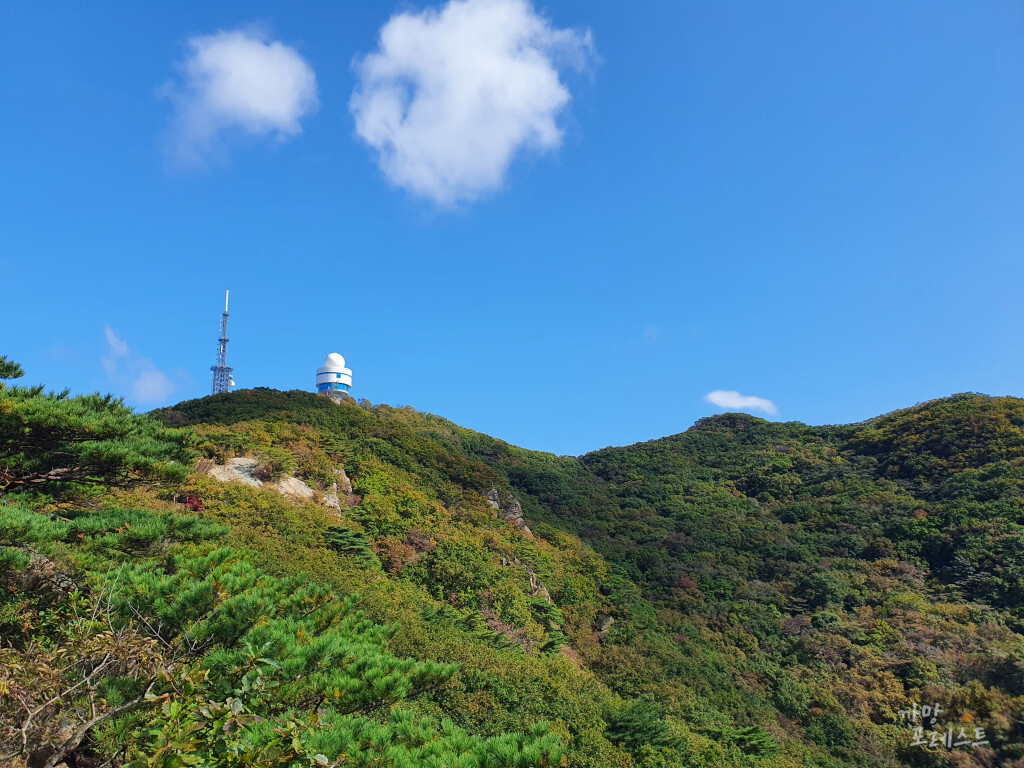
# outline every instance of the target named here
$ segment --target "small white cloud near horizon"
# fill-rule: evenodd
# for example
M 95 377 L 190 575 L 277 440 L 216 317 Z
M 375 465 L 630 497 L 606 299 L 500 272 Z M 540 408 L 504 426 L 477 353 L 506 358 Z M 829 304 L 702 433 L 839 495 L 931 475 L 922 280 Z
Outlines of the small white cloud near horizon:
M 569 90 L 560 78 L 560 66 L 583 70 L 594 53 L 591 32 L 556 28 L 536 12 L 528 0 L 450 0 L 439 9 L 397 13 L 380 29 L 378 49 L 353 63 L 360 80 L 349 102 L 358 135 L 377 153 L 376 162 L 390 183 L 445 208 L 472 201 L 503 186 L 507 170 L 517 154 L 527 149 L 543 153 L 559 149 L 564 133 L 555 120 L 571 100 Z
M 744 395 L 736 391 L 716 390 L 704 396 L 703 400 L 722 409 L 743 411 L 752 410 L 758 410 L 770 415 L 776 415 L 778 411 L 777 407 L 772 401 L 760 397 Z
M 111 384 L 129 391 L 132 400 L 141 404 L 159 403 L 167 400 L 177 388 L 176 384 L 149 359 L 134 354 L 129 346 L 110 326 L 106 324 L 104 331 L 108 347 L 107 352 L 101 359 L 101 363 Z
M 301 133 L 301 118 L 319 109 L 316 76 L 311 66 L 295 49 L 278 41 L 270 41 L 262 30 L 245 28 L 192 37 L 188 40 L 186 57 L 180 64 L 181 81 L 167 84 L 160 92 L 174 102 L 175 112 L 167 138 L 167 150 L 171 161 L 177 166 L 188 169 L 203 169 L 212 160 L 222 159 L 226 154 L 228 141 L 233 138 L 269 138 L 282 144 Z

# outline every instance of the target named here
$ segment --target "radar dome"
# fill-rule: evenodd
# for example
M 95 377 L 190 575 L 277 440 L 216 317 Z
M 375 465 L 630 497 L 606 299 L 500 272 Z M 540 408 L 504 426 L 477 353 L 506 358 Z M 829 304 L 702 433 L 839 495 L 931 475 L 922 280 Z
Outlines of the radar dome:
M 352 383 L 352 371 L 345 366 L 345 360 L 343 356 L 337 353 L 332 353 L 327 355 L 322 366 L 316 372 L 316 384 L 317 392 L 325 394 L 337 399 L 350 391 Z

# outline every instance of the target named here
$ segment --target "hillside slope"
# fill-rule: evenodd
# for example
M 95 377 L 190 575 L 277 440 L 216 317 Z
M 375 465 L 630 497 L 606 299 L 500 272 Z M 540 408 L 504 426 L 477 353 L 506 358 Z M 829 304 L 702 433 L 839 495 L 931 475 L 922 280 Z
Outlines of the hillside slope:
M 125 562 L 133 568 L 117 631 L 160 645 L 165 635 L 143 631 L 155 617 L 177 628 L 167 644 L 196 659 L 184 683 L 167 670 L 173 689 L 216 698 L 210 681 L 242 691 L 231 749 L 267 765 L 320 765 L 317 749 L 330 764 L 398 766 L 759 766 L 1024 766 L 1024 625 L 1021 612 L 1024 559 L 1024 400 L 967 395 L 931 402 L 855 425 L 815 427 L 730 414 L 702 420 L 681 435 L 567 458 L 519 448 L 428 414 L 350 401 L 338 404 L 309 393 L 256 389 L 185 402 L 136 422 L 149 443 L 132 442 L 130 475 L 111 471 L 87 487 L 40 486 L 48 493 L 0 491 L 0 570 L 5 586 L 0 625 L 22 657 L 36 635 L 71 653 L 92 629 L 73 643 L 56 627 L 80 601 L 127 589 Z M 203 754 L 206 764 L 244 764 L 222 755 L 226 737 L 208 722 L 213 703 L 178 711 L 166 702 L 96 726 L 78 751 L 81 766 L 117 758 L 128 734 L 153 734 L 138 743 L 164 756 L 131 765 L 177 765 L 169 755 Z M 321 634 L 367 657 L 341 681 L 329 650 L 302 662 L 327 698 L 278 679 L 251 645 L 262 624 L 234 630 L 228 614 L 270 611 L 279 633 L 267 664 L 283 663 Z M 28 408 L 0 387 L 0 438 L 23 447 Z M 243 456 L 252 460 L 252 484 L 217 480 L 210 466 Z M 77 578 L 85 596 L 72 599 L 59 584 Z M 251 699 L 254 717 L 277 717 L 277 730 L 247 720 Z M 160 457 L 163 480 L 148 476 L 147 456 Z M 119 446 L 114 429 L 100 458 Z M 136 691 L 142 671 L 135 677 L 116 685 Z M 295 734 L 294 749 L 281 746 L 285 733 Z M 189 639 L 202 629 L 212 646 Z M 948 747 L 929 733 L 952 734 Z M 942 710 L 924 723 L 919 710 Z
M 1009 763 L 1024 754 L 1019 721 L 1024 681 L 1022 623 L 1022 480 L 1024 401 L 965 394 L 907 409 L 857 425 L 826 427 L 771 423 L 737 413 L 705 419 L 681 435 L 572 458 L 527 451 L 410 409 L 333 404 L 302 393 L 254 391 L 182 404 L 162 416 L 169 423 L 198 424 L 211 437 L 248 430 L 250 421 L 310 428 L 323 449 L 343 460 L 363 501 L 351 510 L 391 575 L 426 587 L 458 607 L 497 611 L 499 621 L 532 628 L 524 613 L 502 612 L 477 542 L 468 550 L 457 532 L 446 558 L 462 558 L 480 582 L 455 594 L 443 588 L 452 564 L 395 566 L 391 554 L 410 530 L 432 525 L 415 500 L 380 500 L 380 468 L 405 473 L 406 491 L 431 493 L 448 511 L 493 488 L 514 493 L 537 540 L 519 544 L 559 610 L 573 656 L 618 698 L 605 706 L 606 735 L 640 764 L 805 764 L 830 765 Z M 947 713 L 937 725 L 962 730 L 981 745 L 924 750 L 898 711 L 938 702 Z

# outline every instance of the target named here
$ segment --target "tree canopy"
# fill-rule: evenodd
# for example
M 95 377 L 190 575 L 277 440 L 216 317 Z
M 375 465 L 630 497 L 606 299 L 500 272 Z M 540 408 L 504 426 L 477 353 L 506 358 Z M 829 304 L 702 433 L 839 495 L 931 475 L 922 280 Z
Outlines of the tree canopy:
M 106 395 L 71 396 L 69 392 L 44 392 L 41 387 L 9 387 L 0 389 L 0 492 L 33 488 L 53 494 L 84 486 L 102 487 L 125 486 L 141 482 L 169 482 L 182 479 L 190 469 L 192 439 L 188 431 L 171 429 L 148 417 L 136 414 L 119 399 Z M 3 360 L 0 367 L 13 365 Z
M 24 371 L 20 365 L 10 360 L 5 356 L 0 356 L 0 379 L 14 379 L 19 378 L 24 375 Z

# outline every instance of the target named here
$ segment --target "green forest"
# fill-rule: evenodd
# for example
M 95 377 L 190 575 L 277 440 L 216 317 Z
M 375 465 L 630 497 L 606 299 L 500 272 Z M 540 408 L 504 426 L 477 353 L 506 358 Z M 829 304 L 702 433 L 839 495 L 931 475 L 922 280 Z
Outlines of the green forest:
M 571 457 L 526 450 L 412 409 L 259 388 L 194 400 L 138 415 L 117 398 L 19 385 L 21 367 L 0 357 L 0 741 L 0 765 L 27 767 L 327 766 L 373 768 L 597 768 L 939 766 L 1024 766 L 1024 399 L 967 394 L 932 401 L 856 424 L 816 427 L 731 414 L 709 417 L 673 437 Z M 235 459 L 249 459 L 250 481 L 225 481 L 218 472 Z

